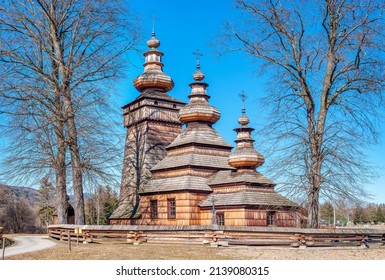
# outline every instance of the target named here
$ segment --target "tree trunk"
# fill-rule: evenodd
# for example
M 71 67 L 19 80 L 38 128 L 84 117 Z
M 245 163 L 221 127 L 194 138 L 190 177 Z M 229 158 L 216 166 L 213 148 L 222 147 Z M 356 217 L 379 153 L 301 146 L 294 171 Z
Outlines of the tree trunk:
M 67 211 L 68 207 L 67 195 L 66 186 L 66 173 L 65 156 L 66 150 L 64 140 L 58 135 L 58 150 L 57 154 L 55 170 L 56 174 L 56 206 L 58 218 L 58 224 L 68 224 L 68 215 Z
M 308 218 L 307 227 L 310 228 L 318 228 L 319 224 L 319 189 L 315 189 L 313 185 L 308 193 Z
M 312 145 L 311 150 L 311 164 L 309 172 L 310 172 L 309 177 L 309 183 L 310 185 L 308 191 L 308 225 L 307 223 L 308 228 L 319 228 L 319 196 L 321 185 L 321 174 L 322 158 L 320 146 L 320 141 L 323 139 L 319 137 L 313 137 L 314 141 L 311 141 Z M 323 124 L 320 125 L 323 126 Z
M 69 95 L 65 95 L 67 97 L 63 98 L 65 110 L 67 118 L 68 140 L 71 158 L 72 178 L 74 194 L 75 223 L 79 225 L 85 225 L 85 220 L 84 198 L 83 191 L 82 171 L 81 160 L 78 145 L 77 129 L 76 128 L 73 110 L 72 107 L 72 101 Z
M 52 5 L 50 8 L 51 21 L 50 28 L 50 36 L 52 43 L 55 56 L 55 60 L 58 67 L 60 78 L 60 91 L 62 99 L 64 111 L 64 115 L 67 127 L 67 143 L 70 151 L 74 196 L 75 224 L 79 224 L 84 225 L 85 223 L 84 196 L 83 198 L 83 194 L 82 169 L 78 143 L 78 137 L 75 120 L 75 114 L 72 101 L 70 84 L 71 78 L 71 74 L 65 62 L 62 38 L 59 34 L 57 27 L 52 21 L 54 21 L 56 14 L 55 12 L 56 6 Z

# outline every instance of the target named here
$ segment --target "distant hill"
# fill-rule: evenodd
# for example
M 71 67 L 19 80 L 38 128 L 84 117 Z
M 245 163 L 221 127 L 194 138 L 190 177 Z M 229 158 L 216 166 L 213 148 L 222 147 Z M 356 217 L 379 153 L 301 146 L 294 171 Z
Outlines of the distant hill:
M 29 187 L 15 186 L 3 185 L 5 184 L 0 184 L 0 189 L 7 189 L 11 194 L 16 201 L 23 200 L 25 200 L 29 205 L 33 207 L 38 205 L 39 204 L 41 200 L 41 196 L 39 192 L 35 189 Z M 92 195 L 88 193 L 84 193 L 84 200 L 85 200 L 91 197 Z M 72 205 L 73 203 L 73 196 L 69 194 L 70 202 Z
M 39 192 L 35 189 L 29 187 L 11 186 L 0 184 L 0 188 L 7 189 L 15 200 L 17 201 L 22 200 L 26 201 L 30 206 L 36 206 L 41 200 L 41 196 Z

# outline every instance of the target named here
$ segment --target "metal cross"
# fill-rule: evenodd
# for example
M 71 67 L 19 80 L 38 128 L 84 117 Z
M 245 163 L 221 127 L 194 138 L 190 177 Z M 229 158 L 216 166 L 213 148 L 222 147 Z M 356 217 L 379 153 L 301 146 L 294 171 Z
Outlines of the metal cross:
M 199 52 L 199 49 L 197 49 L 195 53 L 194 51 L 193 53 L 196 57 L 197 63 L 197 69 L 200 69 L 200 61 L 199 57 L 203 56 L 203 54 Z
M 155 36 L 155 19 L 159 19 L 156 17 L 155 18 L 155 13 L 153 13 L 152 18 L 152 36 L 156 37 Z
M 244 92 L 244 90 L 242 90 L 239 94 L 240 97 L 242 101 L 242 113 L 245 114 L 245 102 L 247 98 L 247 96 Z

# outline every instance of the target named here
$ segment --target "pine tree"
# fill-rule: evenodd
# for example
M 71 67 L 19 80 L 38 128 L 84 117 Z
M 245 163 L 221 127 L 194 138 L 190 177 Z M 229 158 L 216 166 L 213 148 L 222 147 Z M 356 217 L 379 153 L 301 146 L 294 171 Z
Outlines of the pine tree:
M 329 225 L 333 223 L 334 215 L 334 210 L 333 206 L 330 202 L 326 202 L 320 206 L 320 218 L 326 221 Z
M 118 197 L 116 193 L 112 189 L 110 186 L 103 187 L 99 186 L 96 191 L 92 196 L 92 197 L 86 200 L 86 220 L 87 224 L 91 224 L 104 225 L 108 224 L 108 220 L 110 216 L 117 207 L 118 203 Z
M 377 223 L 384 223 L 385 221 L 385 217 L 383 209 L 379 206 L 377 209 L 376 213 L 376 217 Z
M 41 201 L 38 206 L 38 213 L 40 220 L 42 226 L 48 226 L 48 225 L 53 223 L 53 216 L 55 209 L 55 204 L 54 200 L 55 194 L 55 188 L 49 181 L 48 177 L 44 177 L 41 181 L 40 185 L 39 192 L 41 195 Z
M 353 218 L 353 222 L 354 224 L 367 223 L 368 221 L 367 215 L 365 213 L 363 208 L 359 206 L 357 206 L 354 212 Z

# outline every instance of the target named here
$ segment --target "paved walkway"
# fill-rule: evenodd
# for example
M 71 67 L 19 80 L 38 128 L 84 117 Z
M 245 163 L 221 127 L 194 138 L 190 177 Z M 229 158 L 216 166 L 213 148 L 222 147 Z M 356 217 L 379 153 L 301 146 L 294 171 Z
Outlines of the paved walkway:
M 12 239 L 16 242 L 13 246 L 5 248 L 5 257 L 7 257 L 13 255 L 31 252 L 40 250 L 48 248 L 56 245 L 56 243 L 48 239 L 48 236 L 44 235 L 35 235 L 33 236 L 18 236 Z M 1 254 L 0 257 L 1 259 Z

